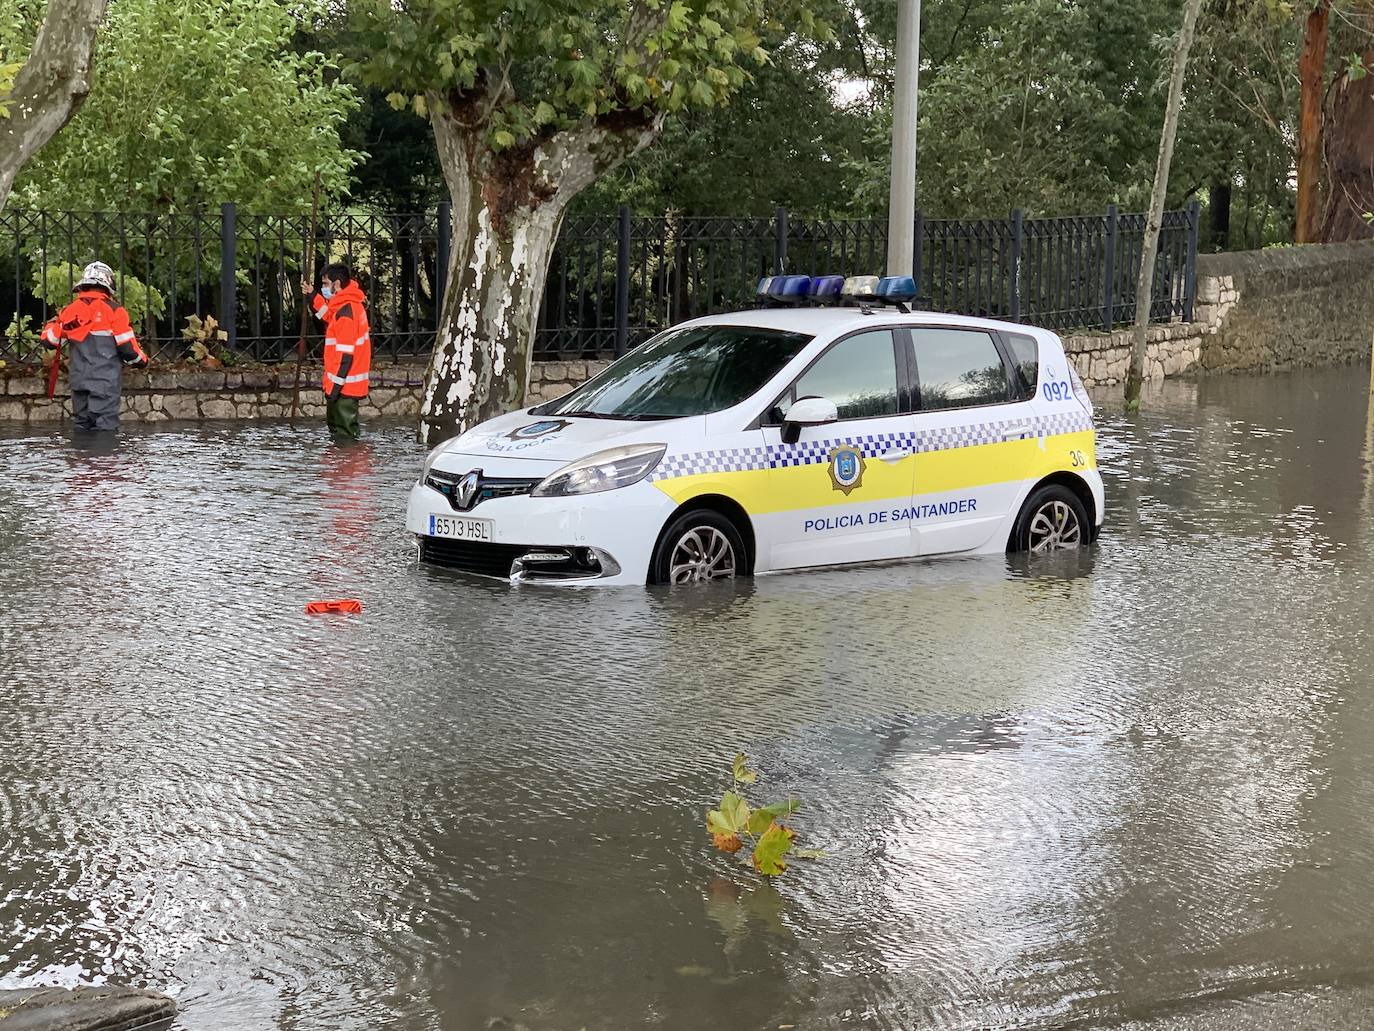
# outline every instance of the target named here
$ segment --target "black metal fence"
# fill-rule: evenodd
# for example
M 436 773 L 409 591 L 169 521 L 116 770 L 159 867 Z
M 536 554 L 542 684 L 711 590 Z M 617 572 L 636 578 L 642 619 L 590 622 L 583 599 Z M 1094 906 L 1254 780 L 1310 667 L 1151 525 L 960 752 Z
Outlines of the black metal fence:
M 7 210 L 0 214 L 0 358 L 24 361 L 37 352 L 37 330 L 67 295 L 80 266 L 99 257 L 115 269 L 122 297 L 156 358 L 186 356 L 195 342 L 194 323 L 213 315 L 229 339 L 205 341 L 232 360 L 272 362 L 293 355 L 298 332 L 300 271 L 308 234 L 307 217 L 240 214 L 231 204 L 216 213 L 148 215 Z M 800 220 L 780 209 L 770 218 L 697 218 L 633 215 L 623 208 L 618 215 L 569 217 L 562 228 L 552 259 L 536 331 L 537 357 L 600 357 L 621 352 L 684 318 L 753 305 L 758 278 L 778 273 L 881 274 L 886 258 L 886 220 Z M 1119 213 L 1113 205 L 1102 215 L 1042 219 L 926 220 L 917 215 L 914 264 L 922 308 L 1036 323 L 1053 329 L 1110 328 L 1133 319 L 1146 216 Z M 323 219 L 316 238 L 315 268 L 329 258 L 348 257 L 365 281 L 376 359 L 397 360 L 429 353 L 440 308 L 452 229 L 446 205 L 430 213 L 340 213 Z M 1199 207 L 1165 213 L 1150 309 L 1153 321 L 1192 320 Z

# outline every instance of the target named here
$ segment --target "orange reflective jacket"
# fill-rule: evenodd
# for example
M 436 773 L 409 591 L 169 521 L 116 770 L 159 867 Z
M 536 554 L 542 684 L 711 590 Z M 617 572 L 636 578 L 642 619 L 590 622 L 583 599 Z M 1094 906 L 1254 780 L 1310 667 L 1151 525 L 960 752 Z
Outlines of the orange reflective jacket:
M 312 300 L 313 313 L 325 324 L 324 370 L 322 388 L 327 397 L 363 398 L 368 394 L 371 346 L 364 294 L 356 281 L 351 281 L 327 300 L 317 293 Z
M 73 300 L 45 325 L 42 338 L 48 346 L 57 347 L 63 339 L 79 344 L 92 334 L 107 334 L 112 336 L 121 359 L 127 364 L 144 364 L 149 360 L 138 343 L 127 312 L 100 289 L 83 289 L 78 292 Z

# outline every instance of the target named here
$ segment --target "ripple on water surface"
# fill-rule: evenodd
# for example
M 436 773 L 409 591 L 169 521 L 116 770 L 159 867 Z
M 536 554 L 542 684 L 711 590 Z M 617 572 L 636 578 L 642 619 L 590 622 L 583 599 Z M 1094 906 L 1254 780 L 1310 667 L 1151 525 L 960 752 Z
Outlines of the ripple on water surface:
M 324 447 L 315 431 L 277 425 L 130 430 L 113 450 L 11 429 L 0 442 L 0 983 L 110 979 L 176 991 L 183 1028 L 486 1028 L 494 1018 L 533 1028 L 872 1027 L 1187 1026 L 1192 1014 L 1244 1013 L 1285 1027 L 1282 1005 L 1327 1006 L 1325 987 L 1366 983 L 1374 951 L 1371 875 L 1370 494 L 1361 376 L 1314 374 L 1169 385 L 1140 416 L 1100 415 L 1110 528 L 1091 555 L 1047 562 L 964 560 L 773 577 L 696 592 L 519 590 L 418 567 L 402 527 L 404 495 L 420 456 L 404 427 L 381 427 L 359 448 Z M 736 748 L 754 756 L 767 793 L 805 798 L 799 829 L 829 856 L 766 884 L 704 847 L 701 816 Z M 306 599 L 360 596 L 362 618 L 308 619 Z

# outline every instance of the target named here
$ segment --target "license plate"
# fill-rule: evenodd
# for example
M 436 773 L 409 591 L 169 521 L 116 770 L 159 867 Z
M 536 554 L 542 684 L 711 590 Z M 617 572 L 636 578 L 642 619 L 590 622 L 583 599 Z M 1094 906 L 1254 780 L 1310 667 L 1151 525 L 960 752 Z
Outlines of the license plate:
M 493 537 L 491 520 L 430 514 L 429 520 L 428 536 L 473 541 L 491 542 Z

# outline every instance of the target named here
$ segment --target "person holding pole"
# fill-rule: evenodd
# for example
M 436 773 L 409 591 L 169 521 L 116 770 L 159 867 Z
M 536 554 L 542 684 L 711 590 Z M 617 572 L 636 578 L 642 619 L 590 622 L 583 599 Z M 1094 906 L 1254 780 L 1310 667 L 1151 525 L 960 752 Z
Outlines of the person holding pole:
M 332 434 L 345 439 L 358 439 L 361 435 L 358 412 L 360 400 L 368 395 L 371 345 L 364 293 L 345 262 L 332 262 L 323 269 L 321 290 L 314 295 L 309 281 L 302 280 L 302 295 L 309 300 L 314 314 L 325 326 L 324 368 L 322 386 L 326 401 L 327 423 Z

